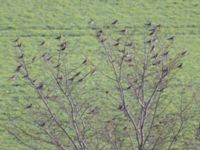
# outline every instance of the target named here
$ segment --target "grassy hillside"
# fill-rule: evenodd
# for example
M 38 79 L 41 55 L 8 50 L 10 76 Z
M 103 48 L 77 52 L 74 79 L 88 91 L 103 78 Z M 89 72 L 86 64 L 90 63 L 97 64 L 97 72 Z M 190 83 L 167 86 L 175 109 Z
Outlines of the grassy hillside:
M 0 0 L 0 83 L 0 113 L 14 109 L 9 107 L 8 103 L 13 103 L 17 99 L 23 98 L 23 96 L 19 96 L 17 87 L 12 87 L 10 82 L 8 79 L 13 73 L 15 62 L 14 58 L 15 54 L 12 41 L 18 37 L 25 43 L 26 50 L 30 54 L 36 54 L 40 41 L 45 40 L 47 41 L 47 45 L 51 45 L 51 42 L 57 35 L 62 34 L 69 40 L 74 55 L 81 60 L 84 56 L 88 56 L 94 63 L 102 69 L 101 62 L 102 57 L 95 36 L 95 32 L 91 28 L 90 20 L 93 20 L 95 25 L 101 27 L 106 24 L 110 24 L 113 20 L 118 19 L 119 23 L 118 27 L 128 26 L 127 27 L 135 30 L 136 36 L 143 34 L 143 24 L 147 21 L 152 21 L 162 25 L 162 29 L 164 36 L 175 35 L 175 50 L 182 49 L 188 50 L 189 54 L 184 64 L 184 68 L 178 75 L 178 79 L 180 79 L 182 83 L 190 83 L 193 87 L 195 91 L 200 83 L 200 49 L 199 45 L 200 41 L 200 0 L 113 0 L 33 0 Z M 0 149 L 5 150 L 14 150 L 23 149 L 9 136 L 0 128 Z M 3 118 L 0 114 L 0 125 L 4 123 Z M 107 86 L 105 81 L 102 85 Z

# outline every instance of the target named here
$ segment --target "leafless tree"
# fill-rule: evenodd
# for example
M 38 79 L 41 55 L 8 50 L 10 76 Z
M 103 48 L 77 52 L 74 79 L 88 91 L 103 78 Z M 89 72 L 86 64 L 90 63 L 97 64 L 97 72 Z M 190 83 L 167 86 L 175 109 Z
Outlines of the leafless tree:
M 182 51 L 174 52 L 172 46 L 174 43 L 174 36 L 163 39 L 160 33 L 160 25 L 145 24 L 143 37 L 139 36 L 136 39 L 132 31 L 126 28 L 119 30 L 117 26 L 119 20 L 114 20 L 111 25 L 101 29 L 95 27 L 97 39 L 104 53 L 101 58 L 106 57 L 106 64 L 110 65 L 108 73 L 103 70 L 96 70 L 96 68 L 89 58 L 74 61 L 71 57 L 69 48 L 70 44 L 61 34 L 55 40 L 59 44 L 56 51 L 49 51 L 44 40 L 38 45 L 41 49 L 36 56 L 29 56 L 25 49 L 23 44 L 20 39 L 14 41 L 16 50 L 18 51 L 16 73 L 11 79 L 18 78 L 20 83 L 23 83 L 25 89 L 24 93 L 29 93 L 29 96 L 24 95 L 25 101 L 19 102 L 21 111 L 13 115 L 8 112 L 5 113 L 8 123 L 4 128 L 10 134 L 22 145 L 30 149 L 38 150 L 36 149 L 85 150 L 89 150 L 94 149 L 98 150 L 109 149 L 117 150 L 136 149 L 141 150 L 154 149 L 166 149 L 170 150 L 181 138 L 180 136 L 189 118 L 187 114 L 191 106 L 189 102 L 185 102 L 183 96 L 179 99 L 170 99 L 169 94 L 170 90 L 176 77 L 176 73 L 183 68 L 182 58 L 187 55 L 187 51 Z M 97 92 L 93 89 L 91 90 L 87 83 L 94 75 L 96 71 L 103 76 L 98 82 L 102 82 L 106 77 L 111 85 L 110 90 L 107 90 L 102 94 L 113 103 L 102 104 L 100 109 L 91 102 L 96 100 L 92 93 Z M 104 110 L 103 105 L 114 108 L 107 111 Z M 105 120 L 100 113 L 106 114 L 110 119 Z M 96 87 L 98 91 L 102 87 Z

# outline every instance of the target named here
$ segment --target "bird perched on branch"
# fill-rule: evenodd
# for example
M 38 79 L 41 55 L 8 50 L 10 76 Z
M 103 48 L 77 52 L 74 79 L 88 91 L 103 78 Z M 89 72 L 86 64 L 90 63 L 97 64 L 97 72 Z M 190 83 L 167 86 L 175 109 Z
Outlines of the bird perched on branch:
M 32 104 L 30 104 L 25 107 L 25 108 L 29 109 L 32 108 Z
M 60 40 L 62 37 L 62 35 L 60 35 L 55 38 L 55 39 Z
M 118 20 L 114 20 L 111 24 L 113 25 L 117 24 Z

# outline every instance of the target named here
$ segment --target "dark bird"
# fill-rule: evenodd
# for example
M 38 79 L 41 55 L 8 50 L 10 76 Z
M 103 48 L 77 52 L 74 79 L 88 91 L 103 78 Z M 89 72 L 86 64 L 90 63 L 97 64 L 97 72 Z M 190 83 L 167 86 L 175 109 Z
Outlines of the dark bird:
M 26 79 L 29 77 L 28 74 L 26 74 L 22 77 Z
M 41 127 L 44 127 L 45 126 L 45 122 L 43 122 L 39 123 L 40 128 Z
M 66 41 L 64 42 L 59 45 L 60 47 L 64 47 L 65 46 L 66 48 L 67 42 Z
M 18 59 L 22 59 L 24 56 L 24 54 L 20 54 L 22 55 L 18 56 Z
M 103 38 L 99 41 L 102 43 L 106 41 L 106 38 Z
M 117 42 L 112 45 L 114 46 L 119 46 L 119 42 Z
M 119 20 L 114 20 L 112 23 L 112 25 L 115 25 L 118 21 Z
M 43 58 L 48 54 L 45 52 L 40 56 Z
M 31 61 L 31 63 L 34 63 L 36 58 L 36 56 L 34 56 Z
M 146 24 L 145 22 L 145 26 L 151 26 L 151 22 L 147 22 Z
M 22 45 L 23 44 L 19 43 L 16 45 L 14 46 L 20 48 Z
M 82 78 L 78 80 L 78 82 L 82 82 L 84 78 Z
M 59 63 L 55 66 L 53 67 L 55 68 L 59 68 L 61 64 Z
M 75 77 L 79 76 L 81 73 L 81 71 L 77 72 L 74 76 Z
M 171 41 L 174 40 L 175 36 L 172 36 L 167 39 L 167 40 Z
M 110 93 L 108 92 L 110 91 L 105 91 L 106 94 Z
M 121 37 L 120 37 L 116 39 L 116 42 L 119 42 L 121 39 Z
M 127 90 L 131 89 L 132 85 L 130 85 L 125 89 Z
M 43 83 L 40 82 L 40 84 L 39 82 L 37 86 L 36 84 L 36 89 L 40 90 L 43 89 Z
M 151 53 L 155 48 L 155 45 L 152 45 L 151 49 L 150 50 Z
M 162 56 L 167 56 L 169 52 L 170 51 L 167 51 L 163 53 Z
M 126 43 L 125 46 L 129 47 L 133 45 L 133 43 L 131 41 L 130 43 Z
M 45 59 L 48 61 L 50 61 L 52 57 L 53 56 L 50 56 Z
M 178 68 L 182 68 L 183 64 L 184 63 L 180 63 L 177 67 Z
M 21 64 L 17 66 L 15 70 L 15 72 L 19 72 L 23 65 Z
M 146 40 L 148 41 L 145 41 L 145 43 L 149 44 L 153 41 L 150 40 Z
M 8 78 L 11 80 L 15 80 L 16 79 L 16 75 L 12 75 L 12 76 Z
M 59 36 L 55 38 L 55 39 L 59 40 L 63 37 L 60 35 Z
M 44 45 L 45 43 L 45 41 L 42 41 L 40 44 L 40 46 Z
M 118 111 L 119 110 L 123 111 L 124 109 L 123 105 L 121 103 L 118 107 Z
M 152 65 L 159 65 L 161 63 L 160 59 L 159 61 L 153 62 Z
M 153 59 L 157 58 L 158 54 L 157 52 L 156 54 L 151 57 Z
M 62 45 L 64 46 L 60 47 L 61 52 L 62 51 L 66 49 L 66 45 Z
M 87 62 L 87 58 L 85 58 L 82 63 L 82 64 L 86 64 Z
M 121 33 L 126 33 L 128 31 L 125 29 L 120 30 Z
M 62 76 L 58 76 L 56 79 L 59 81 L 60 81 L 64 78 Z
M 17 38 L 12 42 L 18 42 L 19 40 L 19 38 Z
M 183 56 L 188 52 L 186 51 L 184 51 L 180 54 Z
M 28 109 L 32 108 L 32 104 L 30 104 L 25 107 Z

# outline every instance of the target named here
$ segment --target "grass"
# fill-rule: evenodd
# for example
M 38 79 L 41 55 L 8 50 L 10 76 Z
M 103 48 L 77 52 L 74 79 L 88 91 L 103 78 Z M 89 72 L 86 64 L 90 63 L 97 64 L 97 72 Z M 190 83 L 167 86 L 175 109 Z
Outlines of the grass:
M 98 26 L 109 24 L 115 19 L 119 19 L 119 28 L 126 26 L 135 29 L 136 35 L 142 35 L 143 24 L 148 20 L 161 24 L 164 36 L 172 35 L 176 35 L 174 50 L 183 49 L 188 50 L 189 54 L 186 61 L 184 63 L 184 69 L 178 74 L 178 78 L 184 83 L 190 83 L 194 88 L 195 91 L 200 83 L 200 51 L 199 47 L 200 39 L 200 4 L 199 0 L 192 0 L 188 1 L 182 0 L 130 0 L 58 0 L 6 0 L 0 0 L 1 5 L 0 6 L 0 113 L 16 108 L 8 108 L 10 107 L 6 104 L 13 103 L 14 99 L 20 100 L 24 96 L 17 94 L 20 91 L 15 87 L 11 87 L 8 79 L 13 73 L 15 61 L 15 52 L 12 41 L 17 37 L 21 37 L 29 54 L 37 52 L 39 42 L 44 39 L 51 45 L 52 39 L 61 33 L 70 41 L 71 49 L 76 57 L 77 56 L 83 59 L 83 56 L 87 56 L 97 65 L 102 69 L 104 69 L 101 64 L 102 56 L 95 38 L 95 33 L 90 28 L 89 22 L 92 18 Z M 23 149 L 9 136 L 0 128 L 0 149 L 7 150 Z M 0 125 L 4 122 L 0 114 Z M 106 81 L 101 84 L 106 87 Z

